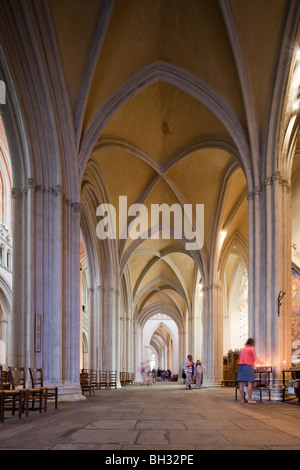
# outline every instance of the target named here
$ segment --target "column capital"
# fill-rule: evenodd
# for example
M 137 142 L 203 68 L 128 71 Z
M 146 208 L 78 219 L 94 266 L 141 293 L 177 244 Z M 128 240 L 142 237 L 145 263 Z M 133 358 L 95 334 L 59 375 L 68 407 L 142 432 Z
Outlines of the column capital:
M 78 202 L 74 202 L 72 205 L 72 206 L 74 213 L 76 213 L 80 214 L 82 209 L 82 207 L 81 203 Z
M 33 178 L 28 178 L 28 190 L 32 190 L 36 191 L 38 189 L 38 185 L 35 179 Z
M 219 291 L 223 288 L 222 287 L 220 284 L 213 283 L 208 286 L 204 286 L 203 288 L 203 292 L 208 292 L 215 289 Z
M 63 189 L 64 188 L 60 185 L 56 185 L 54 189 L 54 192 L 56 197 L 59 196 L 60 196 L 64 194 Z
M 256 188 L 252 191 L 248 192 L 247 197 L 249 201 L 253 200 L 253 199 L 258 196 L 259 198 L 261 194 L 268 188 L 274 185 L 274 183 L 280 183 L 278 184 L 282 186 L 282 188 L 288 190 L 286 191 L 290 191 L 291 189 L 287 179 L 283 178 L 280 171 L 276 171 L 272 176 L 269 176 L 265 178 L 264 183 L 260 186 L 254 187 Z
M 21 199 L 23 195 L 23 193 L 20 189 L 13 187 L 11 190 L 11 195 L 13 199 Z

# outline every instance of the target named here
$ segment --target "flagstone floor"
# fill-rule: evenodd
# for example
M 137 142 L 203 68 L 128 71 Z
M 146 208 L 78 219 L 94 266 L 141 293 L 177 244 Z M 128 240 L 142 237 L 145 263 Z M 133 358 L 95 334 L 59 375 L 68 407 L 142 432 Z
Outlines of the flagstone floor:
M 59 403 L 58 411 L 51 405 L 46 413 L 31 412 L 29 416 L 19 419 L 6 412 L 5 422 L 0 425 L 0 450 L 105 450 L 109 451 L 160 450 L 194 450 L 300 450 L 300 405 L 288 403 L 263 401 L 252 404 L 244 404 L 235 400 L 233 388 L 205 388 L 188 390 L 181 384 L 169 383 L 150 386 L 131 385 L 115 390 L 97 390 L 94 396 L 87 396 L 84 401 L 73 403 Z

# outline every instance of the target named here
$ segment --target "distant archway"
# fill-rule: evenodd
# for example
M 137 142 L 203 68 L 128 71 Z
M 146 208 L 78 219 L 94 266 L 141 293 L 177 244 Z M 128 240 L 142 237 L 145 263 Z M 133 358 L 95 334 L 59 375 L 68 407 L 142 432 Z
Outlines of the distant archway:
M 174 308 L 169 308 L 170 315 L 166 307 L 163 314 L 157 307 L 152 311 L 153 305 L 151 309 L 146 309 L 141 316 L 138 326 L 137 342 L 136 347 L 136 374 L 139 379 L 140 365 L 145 362 L 155 362 L 157 368 L 164 370 L 170 370 L 172 374 L 176 375 L 180 373 L 184 355 L 183 325 L 174 318 Z
M 229 350 L 233 350 L 240 349 L 245 343 L 247 339 L 249 329 L 248 306 L 248 268 L 247 249 L 246 244 L 240 234 L 235 233 L 225 246 L 220 259 L 220 272 L 223 283 L 223 355 L 227 354 Z

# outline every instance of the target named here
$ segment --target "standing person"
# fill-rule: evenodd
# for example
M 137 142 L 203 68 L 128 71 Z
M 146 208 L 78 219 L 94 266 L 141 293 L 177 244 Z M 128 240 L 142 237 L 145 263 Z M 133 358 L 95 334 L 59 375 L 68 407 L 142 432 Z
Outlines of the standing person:
M 196 386 L 196 387 L 198 390 L 201 386 L 202 375 L 205 367 L 202 365 L 200 360 L 197 360 L 195 367 Z
M 183 365 L 182 372 L 183 383 L 185 383 L 186 378 L 185 369 Z
M 184 370 L 186 377 L 185 381 L 186 387 L 186 389 L 191 389 L 191 383 L 193 367 L 194 362 L 193 364 L 192 356 L 190 355 L 188 355 L 186 360 L 185 361 L 184 366 Z
M 255 403 L 255 401 L 251 399 L 252 393 L 252 384 L 255 380 L 254 365 L 256 363 L 264 364 L 257 358 L 256 353 L 254 348 L 255 342 L 253 338 L 249 338 L 246 343 L 243 349 L 239 353 L 239 360 L 238 362 L 239 366 L 237 376 L 237 381 L 240 382 L 240 391 L 241 399 L 242 403 Z M 244 392 L 245 382 L 248 382 L 248 400 L 246 400 L 244 396 Z

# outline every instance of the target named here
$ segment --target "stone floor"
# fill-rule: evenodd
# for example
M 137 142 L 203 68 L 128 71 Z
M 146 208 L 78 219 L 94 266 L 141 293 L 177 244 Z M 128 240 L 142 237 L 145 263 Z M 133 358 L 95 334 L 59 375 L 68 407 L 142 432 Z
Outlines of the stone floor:
M 60 403 L 57 411 L 51 403 L 48 411 L 40 415 L 36 410 L 20 420 L 6 412 L 5 422 L 0 425 L 0 450 L 95 450 L 118 451 L 154 450 L 169 451 L 226 450 L 300 450 L 300 404 L 264 401 L 253 404 L 243 404 L 235 400 L 233 388 L 208 388 L 185 390 L 183 385 L 171 383 L 149 386 L 131 385 L 115 390 L 97 390 L 95 396 L 87 396 L 85 401 L 73 403 Z

